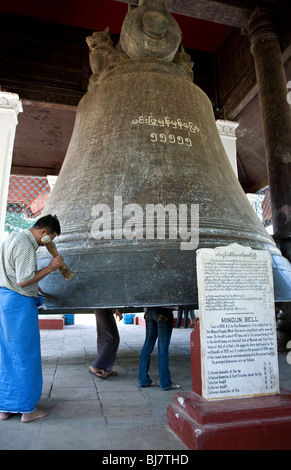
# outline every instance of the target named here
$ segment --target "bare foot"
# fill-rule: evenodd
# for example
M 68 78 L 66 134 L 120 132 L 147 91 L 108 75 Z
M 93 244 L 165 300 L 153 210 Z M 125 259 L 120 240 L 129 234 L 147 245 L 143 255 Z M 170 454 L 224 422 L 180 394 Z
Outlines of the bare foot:
M 97 375 L 97 373 L 101 373 L 101 369 L 95 368 L 91 366 L 89 366 L 89 373 L 95 375 Z
M 100 372 L 96 372 L 96 374 L 95 375 L 103 379 L 105 379 L 110 376 L 114 376 L 118 375 L 117 371 L 114 371 L 110 370 L 110 371 L 103 369 L 101 369 Z
M 49 414 L 46 412 L 36 408 L 32 413 L 26 413 L 22 414 L 21 421 L 22 423 L 26 423 L 39 419 L 46 417 Z
M 152 387 L 157 387 L 158 386 L 156 382 L 152 382 L 148 385 L 147 385 L 143 386 L 145 385 L 140 386 L 141 388 Z
M 12 415 L 12 413 L 2 412 L 0 412 L 0 421 L 3 421 L 9 419 Z
M 117 371 L 114 371 L 110 370 L 110 371 L 103 369 L 97 369 L 91 366 L 89 366 L 89 373 L 90 373 L 104 379 L 110 376 L 114 376 L 118 375 Z

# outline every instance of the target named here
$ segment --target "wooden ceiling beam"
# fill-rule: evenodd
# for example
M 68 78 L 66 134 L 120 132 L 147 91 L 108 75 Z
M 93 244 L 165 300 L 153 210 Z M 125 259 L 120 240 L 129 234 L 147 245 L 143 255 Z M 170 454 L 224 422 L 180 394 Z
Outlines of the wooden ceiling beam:
M 279 10 L 284 6 L 284 0 L 234 0 L 167 0 L 167 6 L 170 12 L 199 19 L 218 23 L 232 27 L 243 28 L 256 7 L 261 6 L 272 9 Z M 138 0 L 115 0 L 115 1 L 134 5 L 138 5 Z
M 24 176 L 34 176 L 45 177 L 48 175 L 58 175 L 59 169 L 54 169 L 50 168 L 40 167 L 22 166 L 12 165 L 11 170 L 11 175 Z

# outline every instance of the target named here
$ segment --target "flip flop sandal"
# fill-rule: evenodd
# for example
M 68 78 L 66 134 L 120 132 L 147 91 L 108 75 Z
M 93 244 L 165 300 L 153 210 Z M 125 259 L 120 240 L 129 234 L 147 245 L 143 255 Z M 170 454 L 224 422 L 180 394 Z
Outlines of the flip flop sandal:
M 153 382 L 150 383 L 152 384 L 141 386 L 141 388 L 152 387 L 156 387 L 159 385 L 157 383 Z
M 115 376 L 119 374 L 115 371 L 111 371 L 101 370 L 100 373 L 96 373 L 96 377 L 97 376 L 100 378 L 105 379 L 109 377 L 110 376 Z
M 177 384 L 172 384 L 170 388 L 169 388 L 164 391 L 179 389 L 181 388 L 181 386 Z
M 97 369 L 96 372 L 90 367 L 89 366 L 88 372 L 93 375 L 98 376 L 97 374 L 102 372 L 101 369 Z

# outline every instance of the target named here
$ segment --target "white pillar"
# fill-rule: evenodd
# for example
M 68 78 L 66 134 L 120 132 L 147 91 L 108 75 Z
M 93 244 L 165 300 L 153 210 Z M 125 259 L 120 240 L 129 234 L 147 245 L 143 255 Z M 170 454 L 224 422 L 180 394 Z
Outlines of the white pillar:
M 17 94 L 5 92 L 0 92 L 0 243 L 4 237 L 4 231 L 9 182 L 11 167 L 14 142 L 15 136 L 16 126 L 18 122 L 18 113 L 23 111 L 21 102 Z
M 48 183 L 50 187 L 50 188 L 51 193 L 53 189 L 56 182 L 58 176 L 56 175 L 47 175 L 47 177 Z
M 229 159 L 236 176 L 238 176 L 237 165 L 237 154 L 236 139 L 235 131 L 239 124 L 235 122 L 222 120 L 217 120 L 216 123 L 221 139 Z

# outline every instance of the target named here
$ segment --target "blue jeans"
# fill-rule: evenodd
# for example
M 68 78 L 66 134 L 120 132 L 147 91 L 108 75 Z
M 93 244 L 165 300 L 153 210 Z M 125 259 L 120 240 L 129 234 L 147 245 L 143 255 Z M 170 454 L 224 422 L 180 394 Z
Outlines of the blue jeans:
M 182 319 L 183 311 L 184 313 L 184 328 L 187 328 L 188 326 L 188 322 L 189 308 L 183 308 L 179 307 L 178 310 L 177 323 L 176 327 L 179 328 L 180 328 Z
M 172 333 L 173 323 L 173 315 L 170 310 L 167 312 L 168 320 L 164 322 L 158 322 L 158 313 L 161 313 L 159 308 L 148 308 L 146 319 L 146 336 L 143 348 L 142 349 L 140 357 L 138 383 L 140 387 L 146 387 L 151 385 L 152 381 L 148 373 L 149 371 L 151 354 L 154 348 L 157 339 L 158 337 L 158 362 L 159 368 L 160 388 L 163 390 L 169 390 L 172 384 L 169 366 L 169 346 Z

